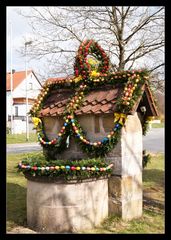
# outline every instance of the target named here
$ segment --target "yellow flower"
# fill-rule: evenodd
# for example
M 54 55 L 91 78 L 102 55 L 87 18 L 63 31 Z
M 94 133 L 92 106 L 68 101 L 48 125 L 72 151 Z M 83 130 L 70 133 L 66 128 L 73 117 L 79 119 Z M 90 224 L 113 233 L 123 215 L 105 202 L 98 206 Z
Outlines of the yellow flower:
M 37 127 L 40 122 L 41 124 L 41 119 L 36 117 L 32 117 L 32 120 L 35 126 Z
M 78 77 L 73 80 L 76 82 L 76 83 L 80 81 L 81 79 L 82 81 L 82 76 L 80 74 Z
M 90 59 L 89 57 L 88 62 L 90 65 L 95 65 L 99 63 L 99 61 L 91 58 Z
M 97 77 L 101 74 L 100 73 L 95 71 L 94 69 L 92 72 L 91 70 L 90 76 L 93 77 Z
M 147 121 L 152 121 L 156 118 L 153 116 L 148 116 L 147 119 Z

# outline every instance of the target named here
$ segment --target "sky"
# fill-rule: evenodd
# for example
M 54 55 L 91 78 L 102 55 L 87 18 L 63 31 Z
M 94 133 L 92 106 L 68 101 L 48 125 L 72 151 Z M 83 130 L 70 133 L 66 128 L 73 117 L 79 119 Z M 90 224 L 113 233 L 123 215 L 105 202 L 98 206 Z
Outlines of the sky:
M 14 69 L 17 71 L 25 70 L 25 60 L 26 60 L 25 56 L 23 56 L 18 52 L 21 47 L 24 47 L 25 43 L 25 41 L 29 41 L 31 38 L 31 32 L 32 32 L 31 28 L 28 24 L 26 19 L 22 16 L 17 13 L 17 10 L 28 11 L 30 7 L 8 7 L 6 8 L 7 14 L 6 25 L 7 33 L 6 40 L 7 46 L 6 51 L 7 61 L 6 65 L 7 71 L 10 71 L 11 65 L 13 70 Z M 37 61 L 32 60 L 28 60 L 27 63 L 28 69 L 32 69 L 35 70 L 40 67 L 38 66 L 41 64 Z M 11 62 L 11 48 L 12 50 L 12 65 Z M 12 45 L 11 42 L 11 31 L 12 33 Z M 12 32 L 11 29 L 11 25 L 12 27 Z
M 7 66 L 7 72 L 9 72 L 11 68 L 16 70 L 17 71 L 24 71 L 25 69 L 25 62 L 26 58 L 19 53 L 19 50 L 23 47 L 24 49 L 25 43 L 25 42 L 29 41 L 34 38 L 32 34 L 32 30 L 28 23 L 26 18 L 18 14 L 17 11 L 20 10 L 28 13 L 29 11 L 29 7 L 17 7 L 13 6 L 15 7 L 8 7 L 6 8 L 7 14 L 7 19 L 6 23 L 7 31 L 7 35 L 6 39 L 7 43 L 6 53 L 7 59 L 6 68 Z M 34 59 L 30 60 L 28 59 L 27 63 L 28 69 L 32 69 L 36 74 L 39 77 L 38 73 L 41 73 L 45 67 L 42 65 L 46 62 L 43 59 L 39 60 Z M 12 26 L 12 45 L 10 44 L 11 36 L 10 26 Z M 11 62 L 11 52 L 12 54 L 12 65 Z M 139 61 L 141 64 L 141 59 Z
M 32 32 L 32 27 L 28 24 L 27 19 L 19 14 L 18 11 L 21 11 L 28 15 L 30 9 L 29 5 L 28 7 L 17 7 L 13 6 L 15 7 L 7 7 L 6 10 L 6 17 L 7 15 L 6 24 L 6 34 L 7 32 L 6 39 L 6 57 L 7 60 L 6 65 L 6 72 L 10 72 L 12 67 L 15 71 L 25 71 L 26 67 L 26 57 L 24 56 L 19 52 L 21 48 L 24 48 L 25 44 L 25 42 L 27 42 L 34 39 L 35 37 Z M 44 80 L 48 77 L 44 71 L 45 67 L 46 69 L 47 64 L 46 60 L 42 58 L 43 59 L 36 60 L 38 59 L 29 59 L 29 57 L 27 54 L 27 69 L 32 69 L 35 73 L 39 80 Z M 11 31 L 12 33 L 12 44 L 11 41 Z M 12 64 L 11 61 L 11 54 L 12 56 Z M 29 48 L 28 51 L 29 53 Z

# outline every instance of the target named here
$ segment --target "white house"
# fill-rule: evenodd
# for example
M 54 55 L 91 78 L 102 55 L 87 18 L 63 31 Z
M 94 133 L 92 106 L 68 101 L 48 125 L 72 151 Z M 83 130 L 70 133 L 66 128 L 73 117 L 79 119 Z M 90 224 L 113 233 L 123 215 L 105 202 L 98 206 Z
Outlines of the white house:
M 41 85 L 38 79 L 35 74 L 32 70 L 27 71 L 27 82 L 26 79 L 26 73 L 25 71 L 21 71 L 17 72 L 13 70 L 12 77 L 13 85 L 12 94 L 12 98 L 11 95 L 11 73 L 7 73 L 6 78 L 6 95 L 7 101 L 6 112 L 7 126 L 11 128 L 11 113 L 12 111 L 13 119 L 13 133 L 25 133 L 26 131 L 26 81 L 27 83 L 27 87 L 28 107 L 28 111 L 29 111 L 37 96 L 38 95 L 41 88 Z M 32 131 L 33 126 L 31 123 L 31 119 L 29 119 L 29 130 Z

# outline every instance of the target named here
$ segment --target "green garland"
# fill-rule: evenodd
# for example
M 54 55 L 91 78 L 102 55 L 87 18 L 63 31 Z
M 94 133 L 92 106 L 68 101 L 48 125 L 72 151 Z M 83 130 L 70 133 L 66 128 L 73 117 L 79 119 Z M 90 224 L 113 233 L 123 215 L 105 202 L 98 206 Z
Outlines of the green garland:
M 120 137 L 121 130 L 126 120 L 127 116 L 137 100 L 142 94 L 142 85 L 144 85 L 149 78 L 147 70 L 137 70 L 116 72 L 108 73 L 109 65 L 109 60 L 103 49 L 98 44 L 92 40 L 87 40 L 80 45 L 74 67 L 75 73 L 75 77 L 55 82 L 47 82 L 44 86 L 36 102 L 33 106 L 30 112 L 37 130 L 38 135 L 38 139 L 42 146 L 53 156 L 53 154 L 61 152 L 66 148 L 66 140 L 68 136 L 74 136 L 84 152 L 86 152 L 91 157 L 102 157 L 116 145 Z M 91 142 L 91 140 L 86 138 L 84 131 L 80 125 L 75 112 L 81 106 L 84 101 L 84 97 L 91 91 L 101 86 L 105 86 L 106 84 L 115 87 L 120 86 L 123 90 L 123 92 L 116 102 L 116 111 L 114 114 L 114 125 L 109 134 L 100 141 L 95 142 Z M 39 117 L 39 113 L 44 103 L 49 96 L 52 90 L 59 89 L 62 88 L 69 88 L 75 91 L 68 101 L 63 115 L 64 123 L 59 133 L 57 133 L 57 138 L 50 140 L 47 137 L 44 131 L 43 123 Z M 96 71 L 93 67 L 91 72 L 91 64 L 89 64 L 86 58 L 88 54 L 94 54 L 100 63 Z
M 97 69 L 98 72 L 105 73 L 108 71 L 109 67 L 109 59 L 105 52 L 98 44 L 98 43 L 93 40 L 85 40 L 80 46 L 78 50 L 78 55 L 77 53 L 76 60 L 74 66 L 75 75 L 77 78 L 80 74 L 83 78 L 84 79 L 89 78 L 89 75 L 91 71 L 91 66 L 88 62 L 87 55 L 90 54 L 94 55 L 99 63 L 100 63 Z
M 28 156 L 21 161 L 17 166 L 19 172 L 23 172 L 26 175 L 32 175 L 33 177 L 40 176 L 44 176 L 49 178 L 56 177 L 61 177 L 66 180 L 73 180 L 71 179 L 81 180 L 89 178 L 98 178 L 104 176 L 110 176 L 112 169 L 113 164 L 109 164 L 109 165 L 103 160 L 105 159 L 97 159 L 75 160 L 47 160 L 43 155 L 38 153 L 38 154 Z

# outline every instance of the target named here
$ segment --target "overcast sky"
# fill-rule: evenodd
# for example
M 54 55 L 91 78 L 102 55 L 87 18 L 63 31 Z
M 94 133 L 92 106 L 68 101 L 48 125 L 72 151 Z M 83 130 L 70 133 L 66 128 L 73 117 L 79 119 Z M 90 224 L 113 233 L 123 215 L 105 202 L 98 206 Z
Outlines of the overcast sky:
M 7 22 L 6 20 L 7 28 L 7 39 L 6 37 L 7 45 L 6 53 L 7 57 L 7 64 L 6 62 L 7 71 L 10 71 L 11 65 L 11 49 L 10 38 L 11 32 L 10 27 L 10 23 L 11 21 L 12 29 L 12 69 L 14 69 L 18 71 L 23 70 L 25 70 L 25 57 L 22 57 L 17 51 L 23 46 L 24 46 L 25 41 L 27 41 L 31 39 L 31 28 L 28 24 L 25 18 L 18 14 L 16 10 L 28 11 L 30 7 L 8 7 L 6 8 L 7 14 Z M 31 60 L 32 61 L 28 61 L 28 68 L 31 69 L 35 70 L 39 68 L 39 64 L 41 64 L 37 61 Z

